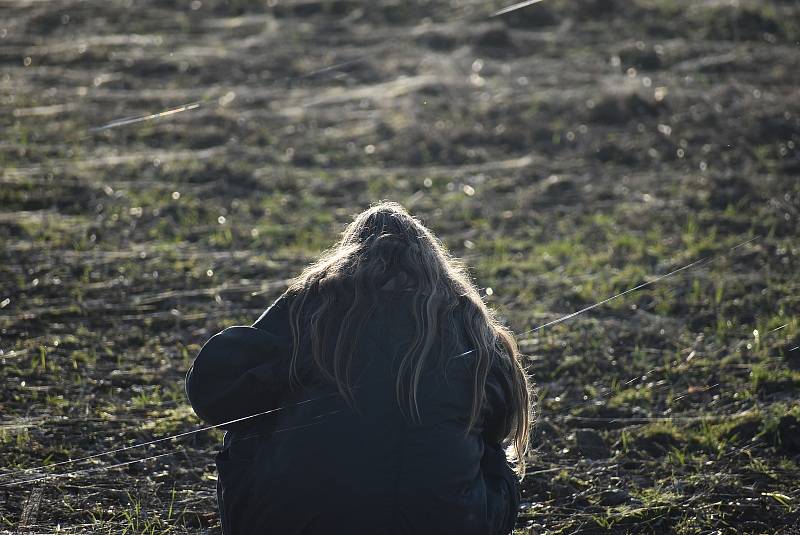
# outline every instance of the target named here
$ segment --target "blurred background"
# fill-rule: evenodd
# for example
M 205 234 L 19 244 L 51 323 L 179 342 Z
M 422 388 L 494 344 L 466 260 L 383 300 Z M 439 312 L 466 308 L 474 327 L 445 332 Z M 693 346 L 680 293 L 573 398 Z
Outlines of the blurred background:
M 183 376 L 203 341 L 226 326 L 252 323 L 307 263 L 331 244 L 350 217 L 380 199 L 396 200 L 420 217 L 468 264 L 486 300 L 517 334 L 540 393 L 518 533 L 786 533 L 800 522 L 800 242 L 800 2 L 789 0 L 546 0 L 492 17 L 513 2 L 462 0 L 193 0 L 0 0 L 0 532 L 218 533 L 213 455 L 222 434 L 211 430 L 75 462 L 67 461 L 196 429 L 200 425 L 183 396 Z M 540 326 L 682 267 L 688 268 L 558 324 Z

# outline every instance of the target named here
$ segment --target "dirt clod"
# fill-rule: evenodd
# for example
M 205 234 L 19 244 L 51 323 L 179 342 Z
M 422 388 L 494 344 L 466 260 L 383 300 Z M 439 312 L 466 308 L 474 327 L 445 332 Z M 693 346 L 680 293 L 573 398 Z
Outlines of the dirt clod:
M 591 459 L 603 459 L 611 456 L 611 451 L 603 437 L 598 431 L 591 429 L 580 429 L 575 431 L 576 439 L 576 446 L 578 451 L 584 456 Z

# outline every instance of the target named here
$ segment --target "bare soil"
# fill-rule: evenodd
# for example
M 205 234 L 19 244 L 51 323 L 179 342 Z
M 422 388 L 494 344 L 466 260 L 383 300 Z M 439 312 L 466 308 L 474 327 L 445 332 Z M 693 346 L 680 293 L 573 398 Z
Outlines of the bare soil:
M 252 322 L 308 261 L 330 244 L 350 216 L 379 199 L 398 200 L 419 216 L 470 266 L 487 300 L 517 333 L 538 389 L 537 418 L 518 533 L 796 533 L 800 520 L 800 151 L 800 2 L 789 0 L 549 0 L 491 19 L 500 2 L 422 0 L 359 2 L 352 0 L 85 0 L 0 0 L 0 532 L 218 533 L 213 456 L 221 435 L 211 430 L 79 461 L 67 462 L 201 427 L 183 396 L 183 377 L 200 344 L 225 326 Z M 698 264 L 558 324 L 537 327 L 701 259 Z M 143 121 L 135 118 L 177 109 Z

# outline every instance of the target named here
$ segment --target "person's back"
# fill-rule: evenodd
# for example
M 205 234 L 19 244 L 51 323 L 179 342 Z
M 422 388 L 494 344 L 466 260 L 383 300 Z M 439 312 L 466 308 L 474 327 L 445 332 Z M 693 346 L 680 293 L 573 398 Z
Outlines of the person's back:
M 501 445 L 519 419 L 520 391 L 519 363 L 498 347 L 482 352 L 476 349 L 468 302 L 458 297 L 445 312 L 430 304 L 433 299 L 420 291 L 418 282 L 401 271 L 384 270 L 386 276 L 370 283 L 369 291 L 346 282 L 326 298 L 324 286 L 308 286 L 308 293 L 287 291 L 253 326 L 228 328 L 205 344 L 187 376 L 187 392 L 198 416 L 227 430 L 222 451 L 218 455 L 220 509 L 224 533 L 481 533 L 510 533 L 520 495 L 516 476 L 506 461 Z M 421 337 L 420 318 L 438 323 L 434 331 Z M 483 394 L 475 405 L 476 383 Z M 435 321 L 445 313 L 449 321 Z

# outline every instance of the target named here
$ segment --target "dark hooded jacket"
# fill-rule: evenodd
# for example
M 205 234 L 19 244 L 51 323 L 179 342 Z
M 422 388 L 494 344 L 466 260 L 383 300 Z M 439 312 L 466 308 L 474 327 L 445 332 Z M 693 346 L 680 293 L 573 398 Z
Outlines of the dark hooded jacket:
M 302 385 L 293 387 L 289 380 L 292 346 L 287 297 L 281 297 L 251 326 L 230 327 L 211 338 L 203 347 L 186 376 L 186 392 L 198 417 L 227 431 L 216 461 L 218 472 L 218 501 L 224 534 L 255 534 L 507 534 L 513 528 L 519 503 L 519 480 L 505 459 L 501 444 L 510 408 L 510 371 L 507 361 L 495 355 L 486 386 L 486 401 L 479 424 L 466 434 L 472 399 L 472 354 L 462 333 L 443 332 L 435 349 L 443 358 L 423 375 L 418 390 L 420 421 L 404 418 L 396 399 L 397 365 L 412 337 L 414 328 L 403 292 L 387 291 L 380 296 L 382 305 L 367 320 L 353 358 L 353 405 L 346 404 L 334 385 L 315 374 L 309 346 L 303 341 L 297 358 Z

